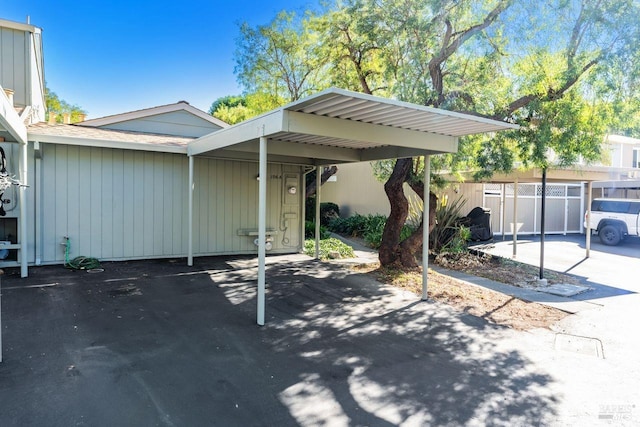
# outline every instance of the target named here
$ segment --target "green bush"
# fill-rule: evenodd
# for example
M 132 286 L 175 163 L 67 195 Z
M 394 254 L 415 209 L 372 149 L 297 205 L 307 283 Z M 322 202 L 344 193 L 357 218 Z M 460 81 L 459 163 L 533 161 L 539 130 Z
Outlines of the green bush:
M 367 223 L 367 217 L 359 214 L 357 214 L 346 218 L 336 218 L 329 223 L 329 229 L 334 232 L 345 235 L 356 237 L 362 237 Z
M 305 221 L 305 239 L 315 239 L 315 222 L 313 221 Z M 330 233 L 327 228 L 322 225 L 320 225 L 320 239 L 326 239 L 330 237 Z
M 343 235 L 362 238 L 370 246 L 374 248 L 379 248 L 381 241 L 383 232 L 387 219 L 385 215 L 363 215 L 357 214 L 347 218 L 338 218 L 330 222 L 329 226 L 329 230 Z M 403 227 L 400 237 L 401 241 L 405 239 L 412 234 L 415 229 L 414 225 L 408 224 Z
M 330 202 L 321 202 L 320 205 L 320 222 L 322 226 L 328 226 L 331 221 L 336 218 L 339 218 L 340 214 L 339 206 L 337 204 Z M 311 196 L 306 199 L 305 204 L 305 217 L 306 221 L 315 222 L 315 196 Z
M 319 255 L 320 259 L 324 260 L 329 259 L 331 253 L 337 253 L 340 258 L 351 258 L 355 256 L 352 247 L 335 238 L 328 238 L 326 239 L 320 240 Z M 307 239 L 304 244 L 304 253 L 309 256 L 315 256 L 315 240 Z
M 467 250 L 467 244 L 470 239 L 471 235 L 470 229 L 461 224 L 461 209 L 465 200 L 461 197 L 445 205 L 439 205 L 436 210 L 436 224 L 430 235 L 430 248 L 433 252 L 438 253 L 446 252 L 457 253 L 463 252 Z
M 387 220 L 387 217 L 383 215 L 368 215 L 363 235 L 365 242 L 370 246 L 374 248 L 379 248 L 381 243 L 383 231 Z

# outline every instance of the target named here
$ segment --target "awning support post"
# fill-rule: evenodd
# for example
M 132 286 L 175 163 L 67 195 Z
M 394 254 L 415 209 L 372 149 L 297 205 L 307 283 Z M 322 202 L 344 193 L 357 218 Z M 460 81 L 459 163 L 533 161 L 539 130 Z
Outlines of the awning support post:
M 516 259 L 517 253 L 517 234 L 518 230 L 517 221 L 517 212 L 518 190 L 518 180 L 516 176 L 513 189 L 514 193 L 513 198 L 514 196 L 513 203 L 513 248 L 512 257 Z
M 24 185 L 19 188 L 20 206 L 19 214 L 20 220 L 20 266 L 21 278 L 26 278 L 28 275 L 28 258 L 27 215 L 27 196 L 28 174 L 28 145 L 26 142 L 20 144 L 21 153 L 20 158 L 22 164 L 21 171 L 21 183 Z
M 257 295 L 257 324 L 261 326 L 265 324 L 265 314 L 266 260 L 266 204 L 267 182 L 267 138 L 261 135 L 259 145 L 259 184 L 258 223 L 258 272 Z
M 320 210 L 321 197 L 320 193 L 321 189 L 321 181 L 322 169 L 319 165 L 316 168 L 316 192 L 315 215 L 315 260 L 320 258 Z
M 187 262 L 188 266 L 193 266 L 193 202 L 194 180 L 194 157 L 189 155 L 188 160 L 188 168 L 189 172 L 188 183 L 189 184 L 188 191 L 188 258 Z
M 589 258 L 590 256 L 591 236 L 592 232 L 590 219 L 591 220 L 592 191 L 592 180 L 587 183 L 587 200 L 586 217 L 585 215 L 586 221 L 586 252 L 585 257 Z
M 424 161 L 424 182 L 423 221 L 423 238 L 422 261 L 422 300 L 425 301 L 428 299 L 428 271 L 429 239 L 429 231 L 430 223 L 429 225 L 430 197 L 430 156 L 425 154 Z

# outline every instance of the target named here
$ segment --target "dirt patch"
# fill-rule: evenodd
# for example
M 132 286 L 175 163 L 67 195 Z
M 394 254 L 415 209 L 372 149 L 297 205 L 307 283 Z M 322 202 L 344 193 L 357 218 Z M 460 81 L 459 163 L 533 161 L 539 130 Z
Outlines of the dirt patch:
M 490 322 L 520 330 L 525 330 L 537 328 L 547 328 L 568 315 L 568 313 L 536 303 L 528 302 L 488 289 L 470 284 L 429 269 L 429 283 L 428 290 L 429 298 L 450 305 L 455 309 L 483 318 Z M 358 271 L 369 273 L 375 276 L 378 281 L 388 284 L 419 294 L 422 290 L 422 274 L 420 269 L 413 271 L 405 271 L 383 268 L 376 264 L 357 267 Z M 489 263 L 477 267 L 485 274 L 478 274 L 477 270 L 461 270 L 469 273 L 505 283 L 517 280 L 521 281 L 524 277 L 506 270 L 510 268 L 505 266 Z M 460 270 L 463 263 L 457 263 Z
M 461 271 L 473 275 L 508 284 L 525 288 L 534 289 L 540 286 L 538 281 L 539 273 L 539 267 L 522 263 L 512 260 L 478 252 L 479 253 L 444 254 L 438 255 L 435 259 L 435 263 L 445 268 L 452 270 Z M 566 284 L 578 284 L 581 282 L 573 276 L 557 272 L 552 270 L 544 269 L 544 276 L 547 280 L 549 285 L 561 283 Z

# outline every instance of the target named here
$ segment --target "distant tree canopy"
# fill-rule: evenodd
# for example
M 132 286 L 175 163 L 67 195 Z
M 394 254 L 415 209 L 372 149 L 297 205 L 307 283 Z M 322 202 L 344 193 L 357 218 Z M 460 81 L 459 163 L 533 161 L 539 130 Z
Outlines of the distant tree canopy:
M 69 113 L 71 123 L 75 123 L 82 120 L 81 115 L 86 115 L 86 111 L 77 105 L 73 104 L 73 105 L 60 98 L 57 94 L 46 87 L 45 89 L 45 93 L 47 112 L 56 114 L 56 123 L 63 123 L 63 113 Z
M 283 104 L 283 101 L 273 97 L 272 95 L 268 95 L 261 93 L 253 93 L 242 96 L 226 96 L 219 98 L 213 102 L 209 110 L 209 114 L 229 124 L 235 124 L 246 120 L 250 118 L 271 110 Z

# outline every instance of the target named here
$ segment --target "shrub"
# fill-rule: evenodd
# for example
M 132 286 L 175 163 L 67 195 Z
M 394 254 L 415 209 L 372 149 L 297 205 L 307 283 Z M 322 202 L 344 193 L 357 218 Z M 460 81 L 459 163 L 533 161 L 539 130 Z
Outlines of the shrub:
M 349 236 L 363 238 L 368 245 L 374 248 L 379 248 L 381 243 L 382 235 L 386 223 L 387 217 L 383 215 L 363 215 L 357 214 L 347 218 L 338 218 L 330 222 L 329 229 L 336 233 Z M 408 224 L 403 227 L 400 238 L 401 241 L 405 239 L 415 231 L 415 227 L 411 224 Z
M 320 241 L 319 255 L 320 259 L 324 260 L 329 259 L 332 253 L 337 253 L 340 258 L 350 258 L 354 257 L 354 252 L 352 247 L 335 238 L 328 238 Z M 315 256 L 315 240 L 309 240 L 305 240 L 304 247 L 304 253 L 309 256 Z
M 360 237 L 363 235 L 367 222 L 367 217 L 359 214 L 356 214 L 347 218 L 336 218 L 329 223 L 329 229 L 335 232 L 340 234 L 347 235 L 355 237 Z
M 387 217 L 383 215 L 369 215 L 366 217 L 366 221 L 363 234 L 363 238 L 368 245 L 376 249 L 380 247 L 383 231 L 386 223 Z
M 313 239 L 315 238 L 315 222 L 313 221 L 305 221 L 305 238 L 308 239 L 310 238 Z M 326 239 L 330 237 L 330 233 L 327 229 L 327 228 L 322 225 L 320 225 L 320 239 Z
M 333 219 L 338 218 L 340 213 L 338 205 L 334 203 L 330 202 L 321 202 L 320 205 L 320 221 L 321 225 L 326 227 Z M 307 198 L 305 202 L 305 217 L 306 221 L 315 221 L 315 196 Z
M 439 205 L 436 210 L 436 224 L 430 235 L 430 248 L 434 253 L 450 252 L 459 253 L 467 250 L 467 243 L 471 237 L 470 229 L 462 225 L 462 220 L 461 209 L 465 201 L 461 196 L 459 198 L 450 203 Z

